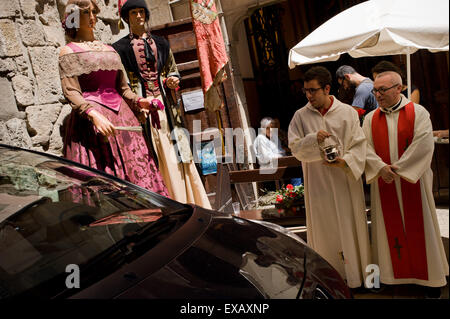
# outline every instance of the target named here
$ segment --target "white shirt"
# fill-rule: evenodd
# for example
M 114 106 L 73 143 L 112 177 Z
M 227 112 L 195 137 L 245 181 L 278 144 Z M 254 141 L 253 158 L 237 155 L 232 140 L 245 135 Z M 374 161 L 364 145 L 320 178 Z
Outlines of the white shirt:
M 269 168 L 273 167 L 273 159 L 281 157 L 285 155 L 285 151 L 282 149 L 281 144 L 276 135 L 271 139 L 267 138 L 266 134 L 259 134 L 256 138 L 253 144 L 253 148 L 259 164 L 261 168 Z

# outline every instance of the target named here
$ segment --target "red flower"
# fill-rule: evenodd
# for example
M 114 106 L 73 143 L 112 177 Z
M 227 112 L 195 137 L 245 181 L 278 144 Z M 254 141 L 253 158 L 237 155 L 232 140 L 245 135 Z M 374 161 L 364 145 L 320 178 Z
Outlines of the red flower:
M 276 200 L 278 202 L 282 202 L 283 200 L 283 196 L 281 195 L 277 195 Z
M 294 192 L 290 192 L 289 195 L 292 199 L 293 198 L 297 196 L 298 195 Z
M 292 184 L 288 184 L 286 187 L 286 189 L 291 190 L 295 189 L 294 188 Z

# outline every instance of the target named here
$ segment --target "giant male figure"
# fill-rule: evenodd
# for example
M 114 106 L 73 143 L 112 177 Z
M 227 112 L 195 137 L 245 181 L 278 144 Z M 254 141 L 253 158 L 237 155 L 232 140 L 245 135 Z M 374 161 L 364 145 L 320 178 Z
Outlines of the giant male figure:
M 151 34 L 149 26 L 149 11 L 144 0 L 129 0 L 120 2 L 119 9 L 121 18 L 128 24 L 130 33 L 112 45 L 119 54 L 128 76 L 131 87 L 139 94 L 152 100 L 153 107 L 145 124 L 145 133 L 148 143 L 154 147 L 158 160 L 159 169 L 172 199 L 185 203 L 192 203 L 207 208 L 211 208 L 203 184 L 193 161 L 188 138 L 183 137 L 183 131 L 181 130 L 184 126 L 174 90 L 178 87 L 180 78 L 173 55 L 167 40 L 161 37 Z M 172 140 L 173 135 L 176 139 L 175 144 Z

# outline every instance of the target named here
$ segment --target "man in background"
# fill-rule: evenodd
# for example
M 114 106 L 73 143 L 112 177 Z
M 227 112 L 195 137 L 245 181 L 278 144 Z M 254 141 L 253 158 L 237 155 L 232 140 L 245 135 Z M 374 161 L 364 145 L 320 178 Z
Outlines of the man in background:
M 354 92 L 355 91 L 351 105 L 357 110 L 362 124 L 362 120 L 364 116 L 378 107 L 375 97 L 371 91 L 373 88 L 373 83 L 371 79 L 363 76 L 356 72 L 356 70 L 352 67 L 347 65 L 343 65 L 337 69 L 336 74 L 337 79 L 342 89 L 346 90 L 350 90 L 354 88 Z

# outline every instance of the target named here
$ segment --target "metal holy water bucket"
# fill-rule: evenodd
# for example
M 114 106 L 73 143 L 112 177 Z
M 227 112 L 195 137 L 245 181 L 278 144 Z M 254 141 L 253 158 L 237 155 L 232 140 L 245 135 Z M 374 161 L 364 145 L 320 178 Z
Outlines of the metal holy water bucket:
M 338 138 L 333 135 L 329 136 L 331 137 L 326 138 L 323 142 L 319 144 L 319 147 L 321 151 L 323 159 L 328 162 L 331 163 L 337 160 L 337 158 L 341 156 L 341 150 L 340 152 L 341 147 Z

